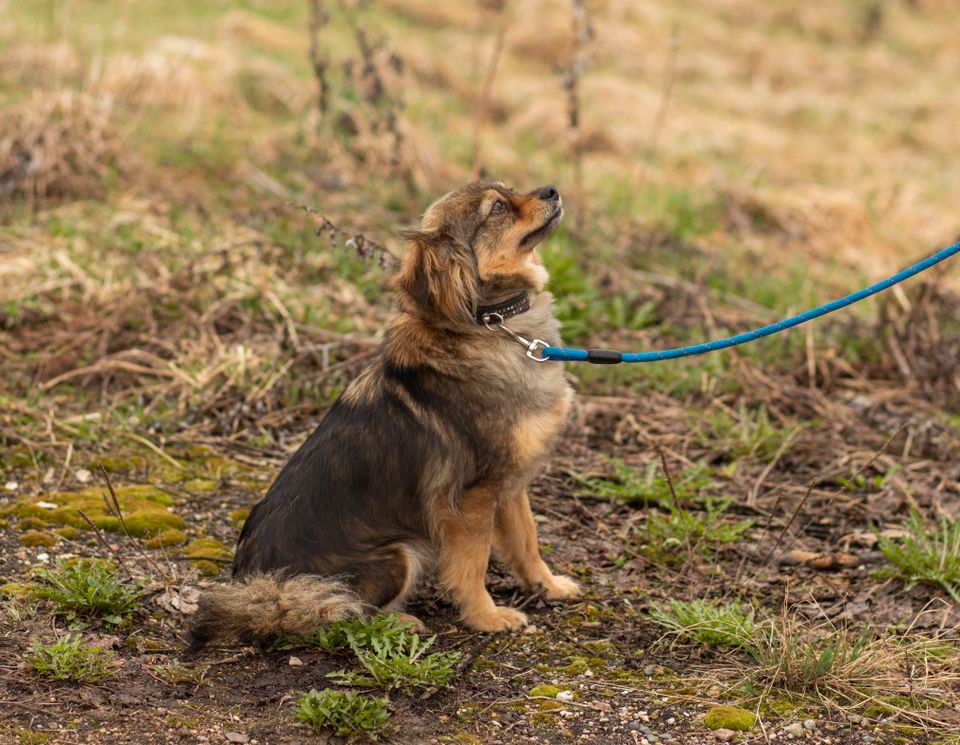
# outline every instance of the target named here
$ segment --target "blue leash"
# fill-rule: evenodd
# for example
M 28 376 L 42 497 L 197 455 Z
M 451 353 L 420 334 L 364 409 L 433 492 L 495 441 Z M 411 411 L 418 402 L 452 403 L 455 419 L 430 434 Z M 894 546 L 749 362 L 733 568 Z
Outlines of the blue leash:
M 527 351 L 533 359 L 559 361 L 583 361 L 600 364 L 635 363 L 659 361 L 699 355 L 736 346 L 772 335 L 841 309 L 894 286 L 928 269 L 960 252 L 960 241 L 926 259 L 884 280 L 859 291 L 781 321 L 724 339 L 693 345 L 659 351 L 628 353 L 602 349 L 575 349 L 560 347 L 543 346 L 537 358 L 532 354 L 533 348 Z

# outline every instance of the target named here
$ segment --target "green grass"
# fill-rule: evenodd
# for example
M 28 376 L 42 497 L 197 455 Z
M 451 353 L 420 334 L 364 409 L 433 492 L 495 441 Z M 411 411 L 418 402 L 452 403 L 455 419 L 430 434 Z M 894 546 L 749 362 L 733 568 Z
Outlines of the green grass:
M 341 683 L 353 686 L 387 689 L 443 687 L 450 684 L 461 656 L 459 652 L 441 652 L 427 653 L 437 639 L 435 635 L 422 639 L 416 634 L 410 632 L 408 623 L 396 615 L 384 615 L 370 618 L 336 622 L 307 636 L 287 637 L 277 641 L 276 647 L 285 649 L 301 646 L 317 646 L 329 652 L 351 651 L 364 670 L 340 670 L 330 673 L 329 677 Z
M 74 561 L 59 560 L 52 568 L 42 568 L 36 571 L 40 581 L 30 585 L 30 596 L 49 601 L 53 606 L 54 614 L 71 622 L 97 620 L 109 625 L 120 625 L 140 608 L 141 584 L 122 579 L 111 563 L 100 559 L 82 559 Z
M 380 698 L 365 698 L 355 693 L 330 689 L 318 691 L 315 689 L 301 695 L 297 702 L 297 717 L 311 725 L 317 734 L 328 730 L 338 737 L 380 739 L 389 716 L 388 700 Z
M 703 511 L 695 511 L 673 504 L 667 505 L 665 510 L 651 509 L 644 525 L 635 532 L 634 539 L 638 550 L 653 563 L 669 566 L 679 566 L 685 562 L 690 553 L 696 552 L 705 557 L 713 556 L 719 547 L 736 542 L 744 532 L 752 527 L 754 521 L 747 519 L 731 523 L 725 519 L 724 514 L 733 500 L 729 498 L 706 496 L 699 499 Z
M 951 521 L 944 515 L 940 515 L 938 523 L 930 525 L 914 507 L 904 525 L 909 534 L 901 539 L 892 539 L 877 532 L 878 546 L 892 566 L 876 571 L 875 575 L 901 578 L 907 583 L 909 588 L 921 583 L 941 587 L 955 602 L 960 603 L 960 520 Z
M 113 653 L 98 646 L 85 646 L 80 636 L 67 634 L 51 645 L 37 641 L 28 649 L 27 664 L 41 674 L 56 680 L 63 680 L 82 683 L 103 681 L 114 673 L 113 661 L 116 657 Z
M 665 604 L 652 604 L 649 615 L 655 623 L 675 633 L 679 638 L 717 648 L 738 648 L 750 643 L 754 633 L 754 610 L 737 603 L 722 604 L 714 601 L 695 600 L 689 601 L 672 600 Z
M 614 471 L 614 478 L 598 477 L 578 478 L 585 487 L 578 493 L 613 499 L 627 504 L 643 502 L 649 502 L 665 507 L 671 505 L 673 500 L 669 485 L 666 479 L 660 476 L 660 464 L 656 461 L 652 461 L 640 470 L 630 466 L 620 459 L 611 457 L 607 459 Z M 673 475 L 673 484 L 679 501 L 696 500 L 702 491 L 712 483 L 712 472 L 702 462 Z
M 754 457 L 770 462 L 781 449 L 785 452 L 804 425 L 797 425 L 793 427 L 779 427 L 772 422 L 764 405 L 752 410 L 742 403 L 736 413 L 721 409 L 708 414 L 701 420 L 694 423 L 700 440 L 710 448 L 717 451 L 730 461 L 745 457 Z

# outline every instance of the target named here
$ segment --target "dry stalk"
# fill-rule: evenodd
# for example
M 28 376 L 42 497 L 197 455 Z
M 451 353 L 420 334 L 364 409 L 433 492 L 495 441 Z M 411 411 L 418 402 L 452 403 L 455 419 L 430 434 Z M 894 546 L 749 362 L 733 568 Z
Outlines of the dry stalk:
M 477 102 L 473 140 L 473 147 L 472 172 L 478 178 L 481 173 L 481 142 L 483 130 L 489 117 L 492 90 L 504 44 L 508 23 L 508 17 L 505 11 L 506 4 L 505 0 L 493 3 L 493 10 L 499 14 L 499 21 L 493 47 Z M 489 6 L 490 2 L 484 2 L 485 7 Z
M 579 88 L 580 78 L 586 66 L 586 56 L 585 47 L 592 38 L 593 32 L 589 17 L 583 0 L 571 0 L 572 12 L 572 52 L 569 65 L 564 74 L 562 85 L 567 95 L 567 110 L 570 152 L 573 172 L 574 228 L 579 231 L 585 226 L 585 213 L 583 179 L 583 146 L 580 93 Z
M 679 26 L 675 24 L 671 31 L 668 44 L 669 48 L 659 105 L 644 148 L 643 158 L 638 165 L 635 181 L 637 188 L 643 186 L 649 169 L 649 165 L 655 158 L 662 130 L 665 124 L 667 115 L 675 84 L 680 45 L 679 40 Z
M 353 233 L 343 230 L 316 209 L 305 205 L 288 202 L 289 205 L 317 217 L 318 223 L 315 229 L 315 236 L 327 235 L 334 247 L 341 241 L 346 248 L 354 250 L 364 260 L 374 260 L 381 269 L 393 271 L 399 267 L 400 259 L 383 245 L 357 232 Z
M 321 48 L 320 41 L 321 30 L 329 23 L 329 13 L 319 0 L 310 0 L 309 33 L 310 41 L 309 54 L 314 76 L 318 85 L 318 92 L 317 105 L 322 121 L 327 114 L 329 105 L 330 85 L 328 76 L 329 60 Z

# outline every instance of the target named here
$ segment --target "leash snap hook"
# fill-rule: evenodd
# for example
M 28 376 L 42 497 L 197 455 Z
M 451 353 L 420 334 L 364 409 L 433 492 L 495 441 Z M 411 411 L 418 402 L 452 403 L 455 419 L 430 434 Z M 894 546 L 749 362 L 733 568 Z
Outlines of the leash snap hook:
M 540 363 L 549 361 L 548 357 L 540 355 L 538 357 L 538 349 L 541 350 L 549 346 L 544 340 L 538 339 L 534 339 L 528 344 L 526 353 L 529 358 Z

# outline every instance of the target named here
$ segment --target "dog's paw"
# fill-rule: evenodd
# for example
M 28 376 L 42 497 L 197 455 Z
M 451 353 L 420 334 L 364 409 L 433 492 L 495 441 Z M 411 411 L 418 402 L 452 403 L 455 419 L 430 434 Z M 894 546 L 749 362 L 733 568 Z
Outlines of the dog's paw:
M 505 607 L 495 606 L 491 611 L 480 614 L 464 615 L 463 620 L 470 628 L 476 631 L 490 632 L 505 631 L 522 628 L 528 624 L 527 616 L 520 611 Z
M 549 579 L 541 584 L 545 593 L 544 596 L 547 600 L 559 600 L 572 599 L 578 597 L 582 591 L 577 582 L 567 576 L 561 575 L 552 575 Z

